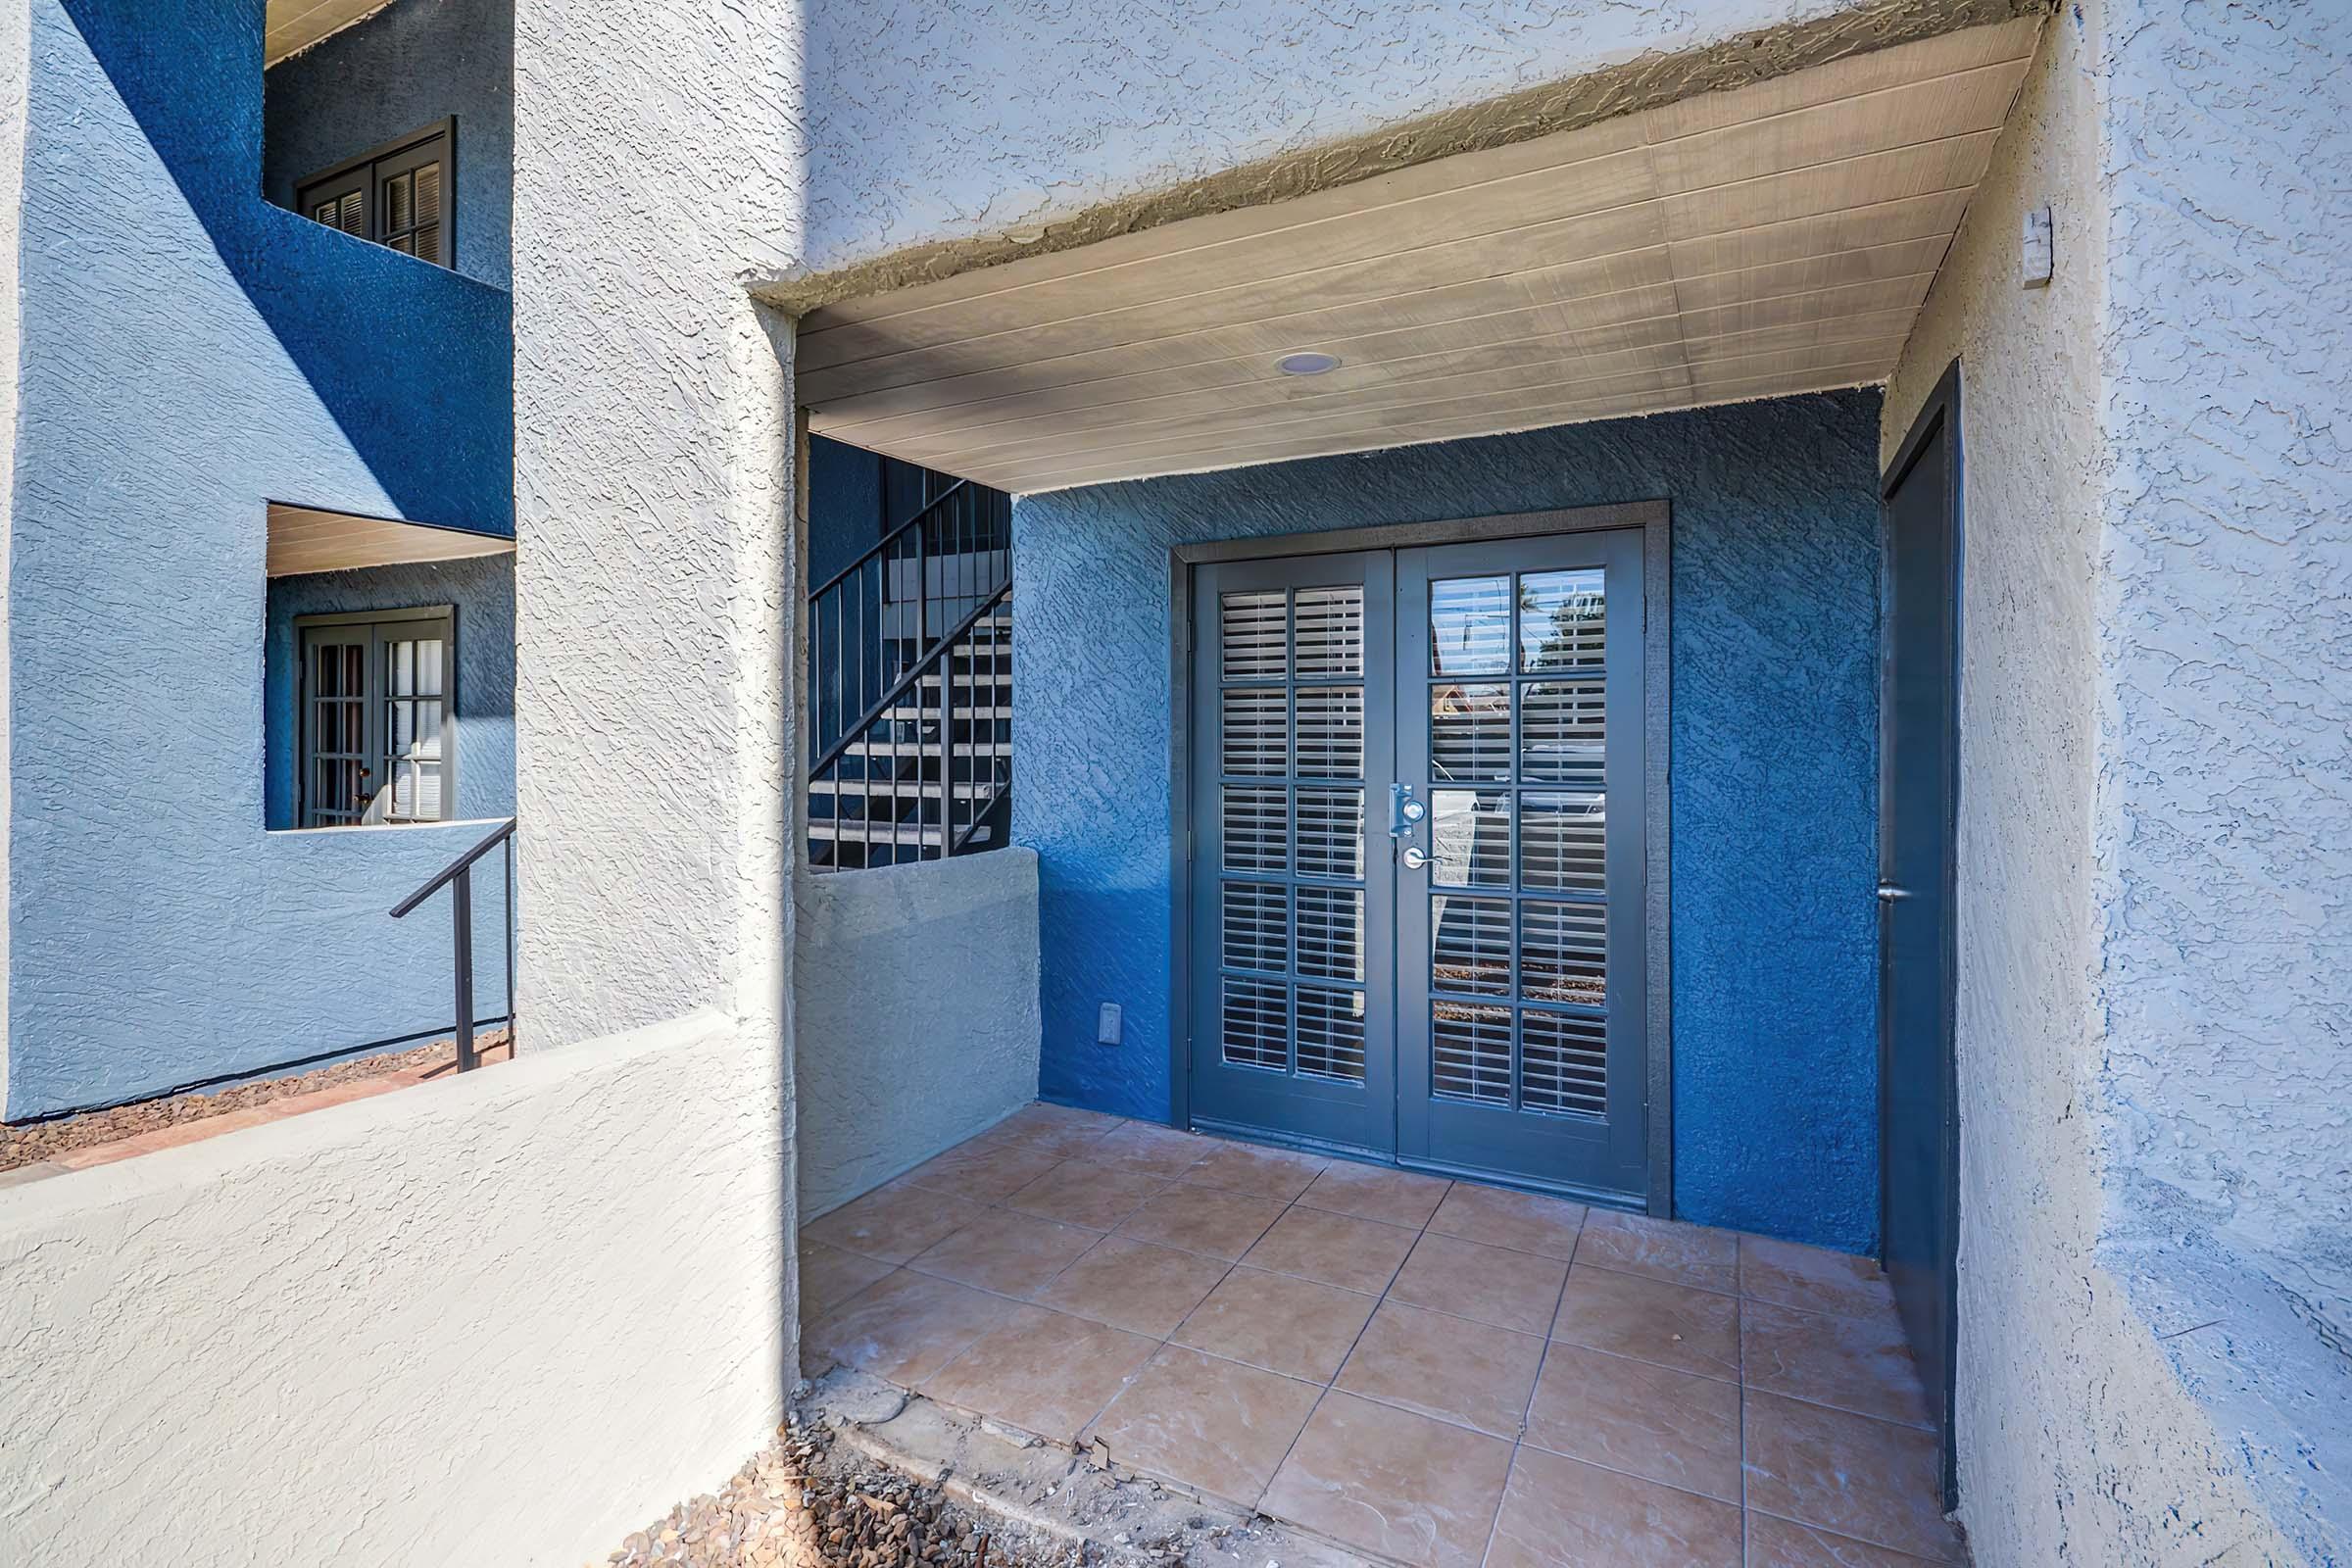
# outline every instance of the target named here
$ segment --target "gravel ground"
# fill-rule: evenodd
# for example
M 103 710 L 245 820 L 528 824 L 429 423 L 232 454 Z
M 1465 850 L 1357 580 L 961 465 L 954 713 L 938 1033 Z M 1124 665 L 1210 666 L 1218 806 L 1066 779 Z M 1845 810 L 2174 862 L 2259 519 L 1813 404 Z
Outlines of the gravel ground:
M 607 1561 L 613 1568 L 1079 1568 L 1090 1560 L 1085 1550 L 979 1516 L 930 1487 L 835 1445 L 829 1431 L 789 1424 L 768 1448 L 739 1471 L 716 1495 L 698 1496 L 628 1540 Z
M 246 1084 L 212 1093 L 190 1093 L 70 1117 L 16 1126 L 0 1125 L 0 1172 L 38 1162 L 74 1150 L 117 1141 L 163 1128 L 314 1093 L 351 1081 L 402 1071 L 455 1064 L 455 1042 L 441 1041 L 401 1053 L 355 1059 L 298 1075 Z M 503 1029 L 476 1036 L 480 1050 L 503 1044 Z

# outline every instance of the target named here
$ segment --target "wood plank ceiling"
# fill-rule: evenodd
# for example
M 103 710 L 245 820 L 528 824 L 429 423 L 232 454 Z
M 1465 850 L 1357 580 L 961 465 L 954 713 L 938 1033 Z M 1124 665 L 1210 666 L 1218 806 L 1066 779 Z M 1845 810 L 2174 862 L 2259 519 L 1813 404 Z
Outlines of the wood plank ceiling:
M 795 373 L 815 431 L 1016 493 L 1447 439 L 1874 382 L 1888 375 L 2014 101 L 2039 24 L 2029 19 L 1936 37 L 1519 144 L 1444 159 L 1288 202 L 1213 215 L 817 310 L 802 320 Z M 1340 368 L 1310 378 L 1280 374 L 1274 361 L 1299 350 L 1338 356 Z
M 392 0 L 268 0 L 265 16 L 265 63 L 271 65 L 384 8 Z
M 414 562 L 443 561 L 512 553 L 515 547 L 512 537 L 306 509 L 272 503 L 268 507 L 267 576 L 276 577 Z

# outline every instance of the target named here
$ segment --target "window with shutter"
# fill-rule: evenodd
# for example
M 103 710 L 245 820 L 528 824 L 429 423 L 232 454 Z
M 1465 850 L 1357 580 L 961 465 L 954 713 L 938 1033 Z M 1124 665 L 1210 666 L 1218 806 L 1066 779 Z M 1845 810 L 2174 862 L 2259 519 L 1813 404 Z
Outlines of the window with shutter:
M 304 180 L 297 187 L 296 209 L 322 224 L 440 266 L 454 267 L 453 215 L 448 209 L 456 139 L 454 120 L 447 120 Z
M 302 617 L 296 622 L 301 645 L 301 823 L 308 827 L 433 822 L 449 819 L 454 792 L 454 613 L 444 606 L 429 609 Z

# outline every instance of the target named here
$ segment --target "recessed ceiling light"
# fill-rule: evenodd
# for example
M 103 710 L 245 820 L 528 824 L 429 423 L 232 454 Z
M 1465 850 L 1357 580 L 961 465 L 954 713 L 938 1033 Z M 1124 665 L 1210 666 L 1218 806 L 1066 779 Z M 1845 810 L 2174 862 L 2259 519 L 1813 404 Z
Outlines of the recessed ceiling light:
M 1342 363 L 1338 356 L 1320 352 L 1298 352 L 1286 355 L 1276 362 L 1276 368 L 1285 375 L 1307 376 L 1323 374 L 1337 368 Z

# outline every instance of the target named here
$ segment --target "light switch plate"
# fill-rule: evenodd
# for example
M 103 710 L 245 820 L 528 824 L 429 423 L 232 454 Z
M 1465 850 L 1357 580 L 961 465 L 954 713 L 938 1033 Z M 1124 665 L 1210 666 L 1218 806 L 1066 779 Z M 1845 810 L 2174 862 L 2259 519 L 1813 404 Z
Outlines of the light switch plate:
M 1098 1045 L 1115 1047 L 1123 1044 L 1123 1011 L 1120 1004 L 1106 1002 L 1102 1004 L 1099 1010 L 1098 1035 Z

